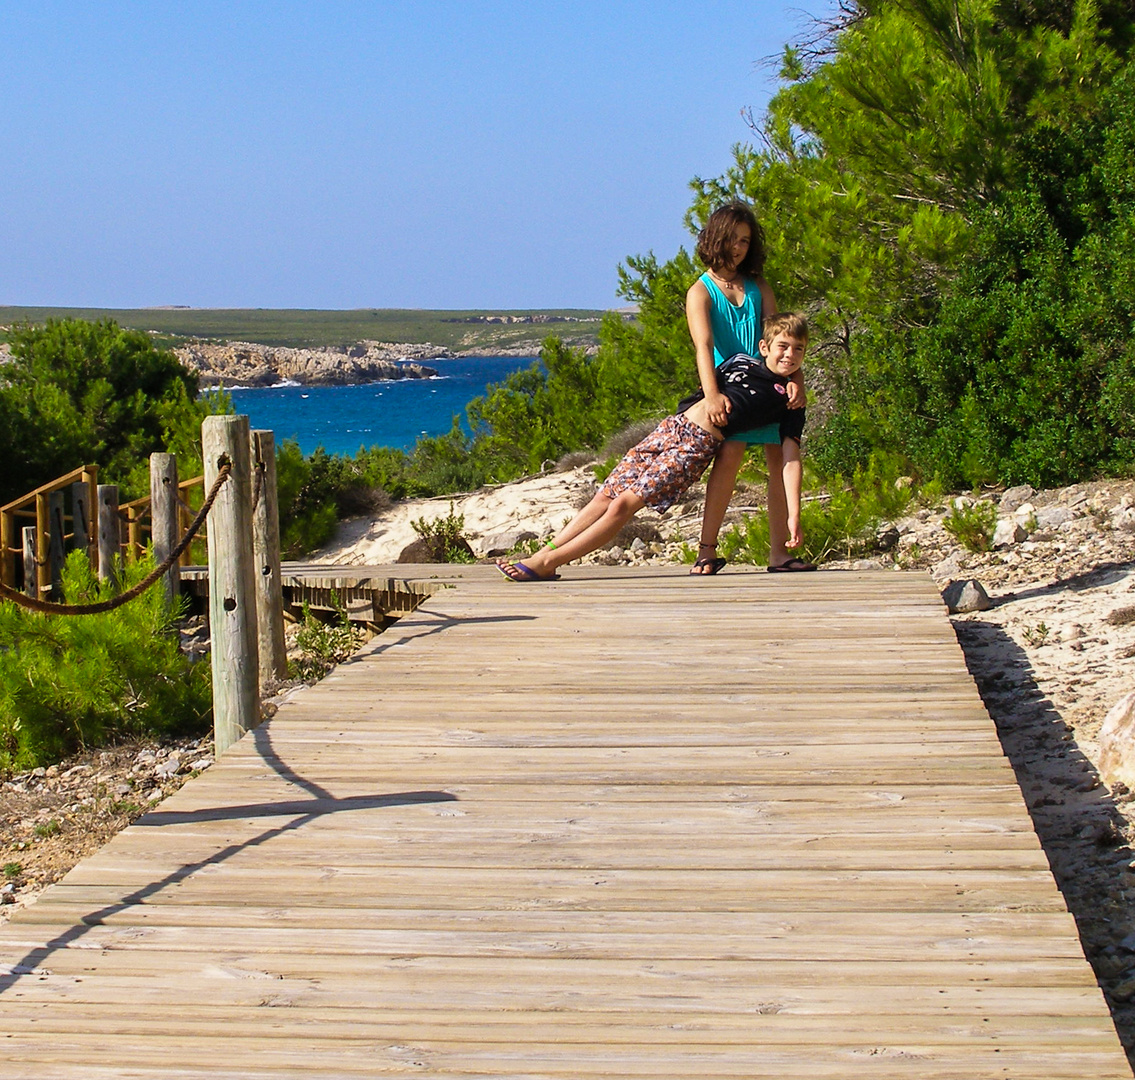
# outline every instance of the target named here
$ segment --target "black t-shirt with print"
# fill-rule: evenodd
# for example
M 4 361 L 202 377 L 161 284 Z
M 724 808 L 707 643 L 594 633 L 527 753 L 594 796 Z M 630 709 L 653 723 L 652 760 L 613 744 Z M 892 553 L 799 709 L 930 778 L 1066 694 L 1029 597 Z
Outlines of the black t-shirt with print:
M 770 371 L 762 359 L 743 354 L 735 354 L 716 368 L 718 388 L 731 402 L 728 424 L 720 429 L 726 438 L 771 423 L 779 423 L 781 443 L 788 437 L 800 443 L 805 421 L 805 409 L 788 409 L 787 386 L 789 380 Z M 682 400 L 677 410 L 680 414 L 705 397 L 700 388 L 696 393 Z

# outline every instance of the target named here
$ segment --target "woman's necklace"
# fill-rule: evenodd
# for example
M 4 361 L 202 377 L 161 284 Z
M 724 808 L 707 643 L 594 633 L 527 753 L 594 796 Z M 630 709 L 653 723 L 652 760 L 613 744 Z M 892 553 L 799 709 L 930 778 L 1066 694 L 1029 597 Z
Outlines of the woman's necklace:
M 712 278 L 724 289 L 743 289 L 743 283 L 741 277 L 737 276 L 731 279 L 725 279 L 711 269 L 710 273 Z

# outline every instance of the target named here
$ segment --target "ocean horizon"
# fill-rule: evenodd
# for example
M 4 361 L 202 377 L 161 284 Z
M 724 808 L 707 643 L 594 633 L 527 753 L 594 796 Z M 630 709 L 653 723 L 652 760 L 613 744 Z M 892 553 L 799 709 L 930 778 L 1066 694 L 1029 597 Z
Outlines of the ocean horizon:
M 456 415 L 464 425 L 466 404 L 485 393 L 488 386 L 503 381 L 511 373 L 529 368 L 539 358 L 509 356 L 426 359 L 419 362 L 438 371 L 436 378 L 389 380 L 340 386 L 308 386 L 285 382 L 271 387 L 227 388 L 238 414 L 248 414 L 252 428 L 273 430 L 277 445 L 294 439 L 306 456 L 321 447 L 329 454 L 353 456 L 363 447 L 382 446 L 409 451 L 420 437 L 437 437 L 449 433 Z

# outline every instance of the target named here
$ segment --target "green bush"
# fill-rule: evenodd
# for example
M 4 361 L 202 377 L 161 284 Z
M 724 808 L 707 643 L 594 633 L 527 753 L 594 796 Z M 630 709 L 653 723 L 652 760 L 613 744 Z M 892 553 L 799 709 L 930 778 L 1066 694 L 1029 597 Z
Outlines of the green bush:
M 454 512 L 454 505 L 451 501 L 447 516 L 430 521 L 424 518 L 413 520 L 411 525 L 416 534 L 429 545 L 431 549 L 447 563 L 473 563 L 475 559 L 470 552 L 468 542 L 464 536 L 464 516 Z
M 893 456 L 877 454 L 870 457 L 866 466 L 854 472 L 849 483 L 838 473 L 823 479 L 809 463 L 805 469 L 805 490 L 815 495 L 805 495 L 801 510 L 802 546 L 793 553 L 799 557 L 818 564 L 827 561 L 865 556 L 876 549 L 880 523 L 899 517 L 916 497 L 908 478 L 901 474 L 901 460 Z M 734 562 L 764 564 L 769 558 L 769 535 L 767 515 L 745 516 L 741 523 L 723 534 L 719 545 L 722 556 Z
M 301 623 L 296 639 L 296 646 L 300 653 L 299 658 L 290 661 L 291 676 L 312 682 L 323 677 L 332 667 L 346 659 L 358 649 L 363 639 L 363 633 L 350 622 L 345 606 L 341 603 L 338 594 L 333 591 L 331 600 L 336 609 L 336 617 L 330 621 L 319 620 L 312 612 L 307 602 L 303 603 Z
M 183 366 L 172 352 L 158 349 L 144 332 L 122 329 L 111 321 L 97 323 L 64 319 L 41 326 L 17 326 L 9 332 L 12 360 L 4 365 L 4 378 L 0 386 L 0 457 L 6 464 L 0 479 L 0 502 L 5 502 L 89 462 L 101 466 L 100 481 L 119 483 L 123 500 L 149 494 L 148 455 L 156 451 L 177 453 L 183 477 L 193 475 L 200 467 L 200 426 L 204 417 L 215 411 L 231 411 L 231 402 L 224 394 L 197 398 L 198 377 Z
M 0 603 L 0 768 L 8 770 L 53 763 L 75 751 L 124 739 L 206 733 L 211 721 L 210 665 L 190 663 L 179 650 L 174 611 L 166 604 L 162 588 L 155 586 L 138 598 L 113 611 L 97 615 L 65 616 L 32 614 L 10 602 Z M 63 574 L 63 593 L 71 604 L 109 598 L 113 589 L 96 581 L 82 552 L 69 555 Z M 148 560 L 125 570 L 126 588 L 141 579 L 154 565 Z
M 984 552 L 990 549 L 997 520 L 997 508 L 988 500 L 979 500 L 969 504 L 959 501 L 943 519 L 942 524 L 944 529 L 969 551 L 976 552 Z

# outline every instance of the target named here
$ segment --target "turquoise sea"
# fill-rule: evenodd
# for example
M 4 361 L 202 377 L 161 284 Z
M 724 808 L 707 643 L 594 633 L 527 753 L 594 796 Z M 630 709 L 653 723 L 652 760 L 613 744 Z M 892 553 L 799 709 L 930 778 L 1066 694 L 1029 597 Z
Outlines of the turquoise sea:
M 503 381 L 510 373 L 530 367 L 537 357 L 473 357 L 423 360 L 423 364 L 438 371 L 436 379 L 410 379 L 331 387 L 282 386 L 263 388 L 236 389 L 230 390 L 237 413 L 249 415 L 252 428 L 273 430 L 277 445 L 288 439 L 296 440 L 305 455 L 321 446 L 329 453 L 353 456 L 361 447 L 383 446 L 409 450 L 420 436 L 437 436 L 450 432 L 454 415 L 463 418 L 466 403 L 485 392 L 487 385 Z

